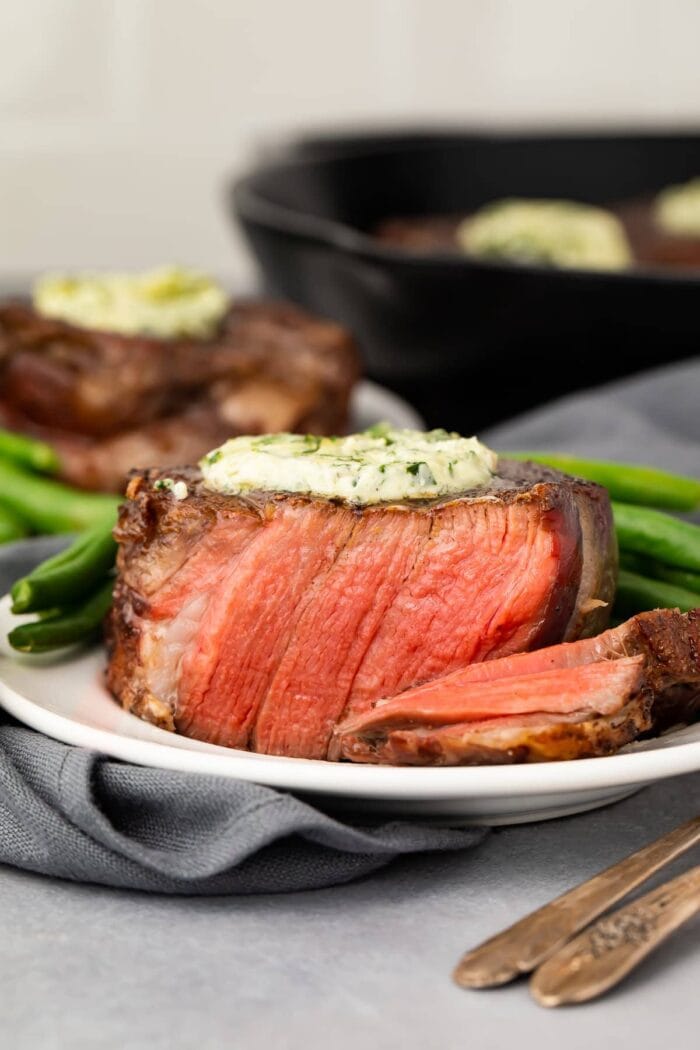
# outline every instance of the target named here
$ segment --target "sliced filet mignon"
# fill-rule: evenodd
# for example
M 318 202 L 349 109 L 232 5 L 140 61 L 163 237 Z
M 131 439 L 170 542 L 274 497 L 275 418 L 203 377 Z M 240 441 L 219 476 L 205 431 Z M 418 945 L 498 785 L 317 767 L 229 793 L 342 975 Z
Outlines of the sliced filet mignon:
M 80 328 L 40 316 L 31 307 L 16 303 L 0 306 L 0 425 L 48 440 L 59 451 L 64 479 L 81 487 L 122 491 L 129 469 L 195 461 L 233 434 L 289 430 L 322 434 L 342 432 L 346 424 L 349 397 L 358 375 L 358 354 L 353 339 L 339 325 L 314 317 L 291 305 L 276 303 L 237 303 L 231 307 L 216 337 L 208 340 L 142 338 Z
M 604 626 L 614 591 L 616 552 L 608 499 L 603 489 L 533 465 L 504 463 L 490 486 L 448 500 L 362 507 L 307 496 L 259 493 L 243 499 L 206 490 L 197 471 L 166 472 L 169 477 L 186 481 L 189 496 L 181 501 L 157 485 L 164 471 L 137 472 L 130 484 L 116 534 L 120 544 L 119 573 L 110 630 L 109 686 L 126 707 L 158 724 L 210 742 L 281 755 L 327 758 L 336 725 L 368 711 L 377 699 L 470 665 L 594 633 Z
M 667 722 L 670 703 L 676 716 L 692 720 L 700 687 L 700 611 L 683 615 L 673 610 L 658 610 L 640 615 L 596 637 L 525 653 L 466 668 L 374 704 L 370 710 L 338 727 L 336 749 L 342 757 L 358 761 L 458 764 L 487 761 L 536 761 L 554 757 L 578 757 L 610 753 L 662 720 Z
M 650 729 L 648 702 L 639 697 L 608 717 L 591 714 L 539 714 L 487 719 L 483 721 L 438 729 L 395 730 L 387 737 L 383 747 L 358 747 L 353 755 L 343 755 L 359 762 L 402 765 L 494 765 L 550 761 L 562 761 L 611 755 Z

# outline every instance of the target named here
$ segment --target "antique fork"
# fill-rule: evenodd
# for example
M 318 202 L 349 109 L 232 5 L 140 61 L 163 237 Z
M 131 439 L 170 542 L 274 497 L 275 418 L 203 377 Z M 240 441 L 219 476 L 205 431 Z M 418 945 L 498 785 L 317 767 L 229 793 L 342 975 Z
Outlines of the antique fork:
M 573 937 L 657 871 L 700 842 L 700 814 L 691 820 L 532 913 L 463 956 L 454 972 L 454 981 L 464 988 L 486 988 L 505 984 L 516 977 L 533 971 L 560 949 Z
M 602 994 L 614 986 L 671 934 L 700 911 L 700 864 L 640 898 L 599 920 L 560 949 L 537 969 L 530 981 L 530 991 L 539 1004 L 548 1007 L 585 1002 Z

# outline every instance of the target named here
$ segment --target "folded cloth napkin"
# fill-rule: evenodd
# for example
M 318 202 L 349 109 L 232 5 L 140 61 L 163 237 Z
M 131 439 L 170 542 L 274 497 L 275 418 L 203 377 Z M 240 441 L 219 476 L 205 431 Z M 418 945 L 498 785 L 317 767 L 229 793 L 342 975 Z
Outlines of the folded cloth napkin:
M 481 829 L 452 829 L 397 822 L 366 828 L 339 821 L 289 794 L 241 781 L 135 766 L 54 741 L 0 714 L 0 862 L 68 879 L 150 891 L 184 894 L 243 894 L 311 889 L 346 882 L 378 869 L 400 854 L 434 850 L 454 850 L 475 846 L 486 833 Z M 62 546 L 56 539 L 39 539 L 0 548 L 0 595 L 8 590 L 12 582 Z

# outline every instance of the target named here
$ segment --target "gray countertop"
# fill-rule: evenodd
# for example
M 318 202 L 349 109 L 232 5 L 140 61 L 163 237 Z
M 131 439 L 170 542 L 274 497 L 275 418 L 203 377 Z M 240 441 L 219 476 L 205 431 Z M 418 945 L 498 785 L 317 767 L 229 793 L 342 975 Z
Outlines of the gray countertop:
M 480 848 L 460 854 L 436 854 L 400 860 L 374 876 L 343 887 L 290 895 L 209 899 L 162 897 L 68 883 L 5 868 L 0 871 L 0 967 L 5 1045 L 18 1049 L 64 1050 L 218 1048 L 303 1048 L 358 1049 L 501 1047 L 515 1037 L 519 1046 L 573 1050 L 669 1047 L 686 1050 L 697 1047 L 697 989 L 700 982 L 699 922 L 688 924 L 609 997 L 585 1006 L 546 1012 L 530 1000 L 525 983 L 490 992 L 463 992 L 452 985 L 448 974 L 461 951 L 690 816 L 700 808 L 700 773 L 656 785 L 615 806 L 575 817 L 496 830 Z M 693 862 L 687 857 L 662 874 L 662 879 Z

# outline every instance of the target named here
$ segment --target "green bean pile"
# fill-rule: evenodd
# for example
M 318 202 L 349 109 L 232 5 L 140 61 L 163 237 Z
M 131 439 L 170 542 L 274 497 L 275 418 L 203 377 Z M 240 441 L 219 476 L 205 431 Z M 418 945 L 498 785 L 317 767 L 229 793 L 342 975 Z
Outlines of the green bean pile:
M 16 581 L 11 590 L 12 612 L 16 614 L 37 613 L 40 617 L 35 621 L 22 624 L 9 633 L 8 640 L 15 649 L 24 652 L 45 652 L 98 637 L 102 622 L 112 603 L 113 573 L 117 546 L 112 536 L 113 521 L 109 520 L 87 531 L 70 546 L 42 563 L 27 576 Z
M 50 445 L 0 428 L 0 543 L 15 541 L 34 534 L 81 533 L 73 545 L 42 564 L 12 587 L 12 611 L 17 614 L 38 613 L 36 622 L 19 625 L 8 635 L 11 645 L 22 652 L 40 652 L 55 649 L 97 636 L 103 619 L 111 603 L 116 545 L 112 535 L 119 497 L 73 489 L 54 478 L 60 469 L 59 457 Z
M 50 445 L 0 428 L 0 543 L 21 539 L 32 534 L 47 534 L 81 531 L 104 522 L 108 518 L 113 521 L 120 501 L 116 496 L 77 490 L 59 482 L 52 476 L 58 472 L 60 465 L 56 452 Z
M 512 458 L 534 461 L 601 484 L 607 488 L 613 502 L 613 513 L 620 554 L 620 568 L 614 613 L 616 619 L 621 620 L 642 611 L 654 608 L 680 608 L 683 612 L 700 607 L 700 526 L 663 512 L 667 510 L 686 512 L 700 508 L 700 481 L 648 467 L 585 459 L 563 454 L 545 452 L 507 453 Z
M 654 468 L 638 465 L 585 459 L 567 454 L 544 452 L 503 453 L 509 458 L 534 461 L 572 475 L 596 482 L 607 488 L 612 499 L 624 503 L 678 511 L 691 511 L 700 506 L 700 481 Z

